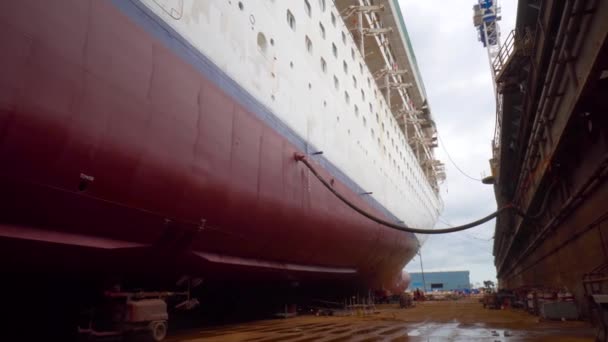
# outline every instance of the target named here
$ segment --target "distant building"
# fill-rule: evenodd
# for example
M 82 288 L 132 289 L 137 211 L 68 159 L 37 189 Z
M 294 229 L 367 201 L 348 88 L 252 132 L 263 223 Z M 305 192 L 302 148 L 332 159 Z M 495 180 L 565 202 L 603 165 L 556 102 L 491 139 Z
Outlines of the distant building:
M 447 271 L 443 272 L 424 272 L 424 283 L 426 286 L 426 291 L 439 290 L 437 291 L 455 290 L 470 289 L 469 271 Z M 410 273 L 411 277 L 410 290 L 420 289 L 424 289 L 422 273 L 417 272 L 415 273 Z

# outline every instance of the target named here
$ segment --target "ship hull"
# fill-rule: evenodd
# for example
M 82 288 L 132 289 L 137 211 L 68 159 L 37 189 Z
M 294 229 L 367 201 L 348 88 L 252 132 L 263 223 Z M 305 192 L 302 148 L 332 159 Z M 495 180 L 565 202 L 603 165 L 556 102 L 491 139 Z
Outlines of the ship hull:
M 176 53 L 175 42 L 167 42 L 141 25 L 147 13 L 133 16 L 138 10 L 132 2 L 86 1 L 58 1 L 49 7 L 38 1 L 12 2 L 0 16 L 3 53 L 0 62 L 0 118 L 0 238 L 3 268 L 23 272 L 34 270 L 89 271 L 110 274 L 140 273 L 171 277 L 181 274 L 199 275 L 208 279 L 281 277 L 303 284 L 337 280 L 364 288 L 403 290 L 401 270 L 419 248 L 416 236 L 382 227 L 349 209 L 318 182 L 305 167 L 294 160 L 294 153 L 307 153 L 287 135 L 252 111 L 251 102 L 223 86 L 231 81 L 212 67 L 205 73 Z M 377 215 L 394 220 L 349 185 L 327 170 L 328 161 L 321 158 L 316 163 L 322 175 L 333 180 L 335 188 L 356 204 Z

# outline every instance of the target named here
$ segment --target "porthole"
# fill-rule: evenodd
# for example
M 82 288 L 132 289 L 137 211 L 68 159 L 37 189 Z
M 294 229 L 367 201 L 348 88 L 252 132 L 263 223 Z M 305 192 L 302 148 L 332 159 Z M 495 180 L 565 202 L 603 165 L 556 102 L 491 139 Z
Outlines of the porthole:
M 344 32 L 341 33 L 343 44 L 346 44 L 346 36 Z
M 339 81 L 335 75 L 333 77 L 334 82 L 334 86 L 336 90 L 339 90 Z
M 257 45 L 261 52 L 265 54 L 267 50 L 267 41 L 265 35 L 261 32 L 259 32 L 257 36 Z
M 239 9 L 242 10 L 244 9 L 244 7 L 243 3 L 239 1 L 238 4 Z
M 355 53 L 353 48 L 351 48 L 351 57 L 353 60 L 354 62 L 355 58 Z
M 333 26 L 336 27 L 336 18 L 334 14 L 335 13 L 331 13 L 331 21 Z
M 362 88 L 361 91 L 362 101 L 365 101 L 365 94 Z
M 345 73 L 348 73 L 348 66 L 346 62 L 344 60 L 343 63 L 343 69 Z
M 296 22 L 295 18 L 289 9 L 288 11 L 287 9 L 287 19 L 288 25 L 289 25 L 291 29 L 295 31 L 296 27 Z
M 332 52 L 335 58 L 336 56 L 336 59 L 338 54 L 336 45 L 333 42 L 332 45 Z
M 357 81 L 355 76 L 354 75 L 352 76 L 353 82 L 353 87 L 356 88 L 357 86 Z
M 327 68 L 327 64 L 325 60 L 321 57 L 320 60 L 321 68 L 324 73 L 326 72 Z
M 308 0 L 304 0 L 305 8 L 305 10 L 308 16 L 311 17 L 311 6 Z
M 347 104 L 350 102 L 350 98 L 348 92 L 345 91 L 345 100 Z
M 325 29 L 321 22 L 320 21 L 319 25 L 321 36 L 324 40 L 326 36 L 326 34 Z
M 305 36 L 305 44 L 306 48 L 310 55 L 311 54 L 312 54 L 313 47 L 312 46 L 312 42 L 308 36 Z
M 319 6 L 322 12 L 324 12 L 326 8 L 326 5 L 325 0 L 319 0 Z
M 358 117 L 359 113 L 359 110 L 357 105 L 355 105 L 354 108 L 355 117 Z
M 363 74 L 363 67 L 362 63 L 359 63 L 360 71 L 361 74 Z

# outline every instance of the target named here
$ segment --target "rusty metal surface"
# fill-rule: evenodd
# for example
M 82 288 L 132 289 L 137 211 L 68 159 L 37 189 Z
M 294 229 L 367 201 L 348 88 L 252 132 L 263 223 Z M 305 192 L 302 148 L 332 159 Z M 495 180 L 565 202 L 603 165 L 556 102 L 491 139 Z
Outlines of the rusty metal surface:
M 501 138 L 499 179 L 495 185 L 496 198 L 499 206 L 511 203 L 519 207 L 534 220 L 505 215 L 497 218 L 494 247 L 495 262 L 499 287 L 512 289 L 527 288 L 567 289 L 574 295 L 580 314 L 585 317 L 592 316 L 582 282 L 583 276 L 603 263 L 608 257 L 608 231 L 605 199 L 608 193 L 608 122 L 605 115 L 608 104 L 605 94 L 608 84 L 605 72 L 608 68 L 608 23 L 605 19 L 608 14 L 608 1 L 546 1 L 538 8 L 519 6 L 515 39 L 517 44 L 517 32 L 534 32 L 534 46 L 510 61 L 512 65 L 501 78 L 500 88 L 504 95 Z
M 475 299 L 464 299 L 457 301 L 427 302 L 418 303 L 416 307 L 407 309 L 398 309 L 392 305 L 381 306 L 377 313 L 367 316 L 326 317 L 302 316 L 285 320 L 269 320 L 252 322 L 179 333 L 169 338 L 171 342 L 181 341 L 188 342 L 211 341 L 254 341 L 258 342 L 285 341 L 421 341 L 593 341 L 594 331 L 587 323 L 574 321 L 541 321 L 536 317 L 519 310 L 495 310 L 483 309 L 481 304 Z
M 501 138 L 502 148 L 500 172 L 501 177 L 497 185 L 497 196 L 500 202 L 514 203 L 526 211 L 531 211 L 542 203 L 549 179 L 573 177 L 572 184 L 584 182 L 587 175 L 575 175 L 576 166 L 581 166 L 582 162 L 572 162 L 575 166 L 557 172 L 560 165 L 568 164 L 572 160 L 573 148 L 581 147 L 581 158 L 600 160 L 592 155 L 594 150 L 605 151 L 605 147 L 600 144 L 586 146 L 582 138 L 581 128 L 580 117 L 600 110 L 597 103 L 590 103 L 589 98 L 599 91 L 597 84 L 600 72 L 603 68 L 600 52 L 605 48 L 608 26 L 604 18 L 608 12 L 608 2 L 577 2 L 571 1 L 555 14 L 551 6 L 544 8 L 538 14 L 538 21 L 516 29 L 536 32 L 535 44 L 537 49 L 534 56 L 524 57 L 526 66 L 517 70 L 528 70 L 514 77 L 511 83 L 520 87 L 506 95 L 519 97 L 521 103 L 509 103 L 510 108 L 503 108 L 503 113 L 511 113 L 515 116 L 502 119 L 517 123 L 512 128 L 511 140 Z M 498 224 L 494 251 L 499 279 L 513 266 L 513 257 L 521 253 L 533 239 L 527 226 L 519 217 Z M 545 45 L 553 47 L 548 51 Z

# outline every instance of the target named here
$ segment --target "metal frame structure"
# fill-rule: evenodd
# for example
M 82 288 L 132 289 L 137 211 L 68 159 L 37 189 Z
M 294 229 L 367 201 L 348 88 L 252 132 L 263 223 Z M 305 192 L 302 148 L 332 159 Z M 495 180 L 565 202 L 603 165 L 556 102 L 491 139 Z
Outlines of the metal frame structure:
M 344 20 L 356 15 L 356 20 L 353 27 L 349 27 L 349 32 L 356 33 L 355 41 L 359 40 L 359 52 L 369 66 L 381 64 L 380 68 L 375 67 L 374 78 L 379 84 L 379 88 L 384 90 L 385 98 L 392 115 L 398 120 L 400 128 L 435 192 L 439 192 L 439 184 L 444 181 L 446 176 L 444 164 L 435 158 L 433 148 L 437 147 L 437 130 L 425 99 L 423 103 L 415 103 L 413 90 L 416 86 L 417 75 L 413 75 L 415 66 L 409 65 L 412 61 L 405 61 L 395 55 L 390 36 L 397 33 L 398 28 L 385 25 L 383 18 L 392 13 L 394 4 L 387 1 L 377 1 L 373 4 L 368 0 L 358 0 L 355 5 L 349 5 L 342 8 L 340 13 Z M 369 41 L 366 46 L 365 38 L 372 38 L 374 44 L 370 46 Z
M 501 41 L 500 27 L 498 23 L 501 19 L 501 8 L 496 0 L 478 0 L 477 4 L 472 7 L 474 12 L 473 19 L 474 25 L 478 31 L 478 40 L 483 44 L 486 49 L 488 60 L 491 70 L 492 82 L 495 98 L 496 108 L 495 129 L 492 144 L 493 157 L 490 161 L 493 176 L 497 178 L 500 152 L 500 137 L 503 101 L 502 93 L 497 88 L 497 77 L 513 49 L 513 33 L 511 33 L 507 39 L 511 47 L 510 49 L 504 50 Z

